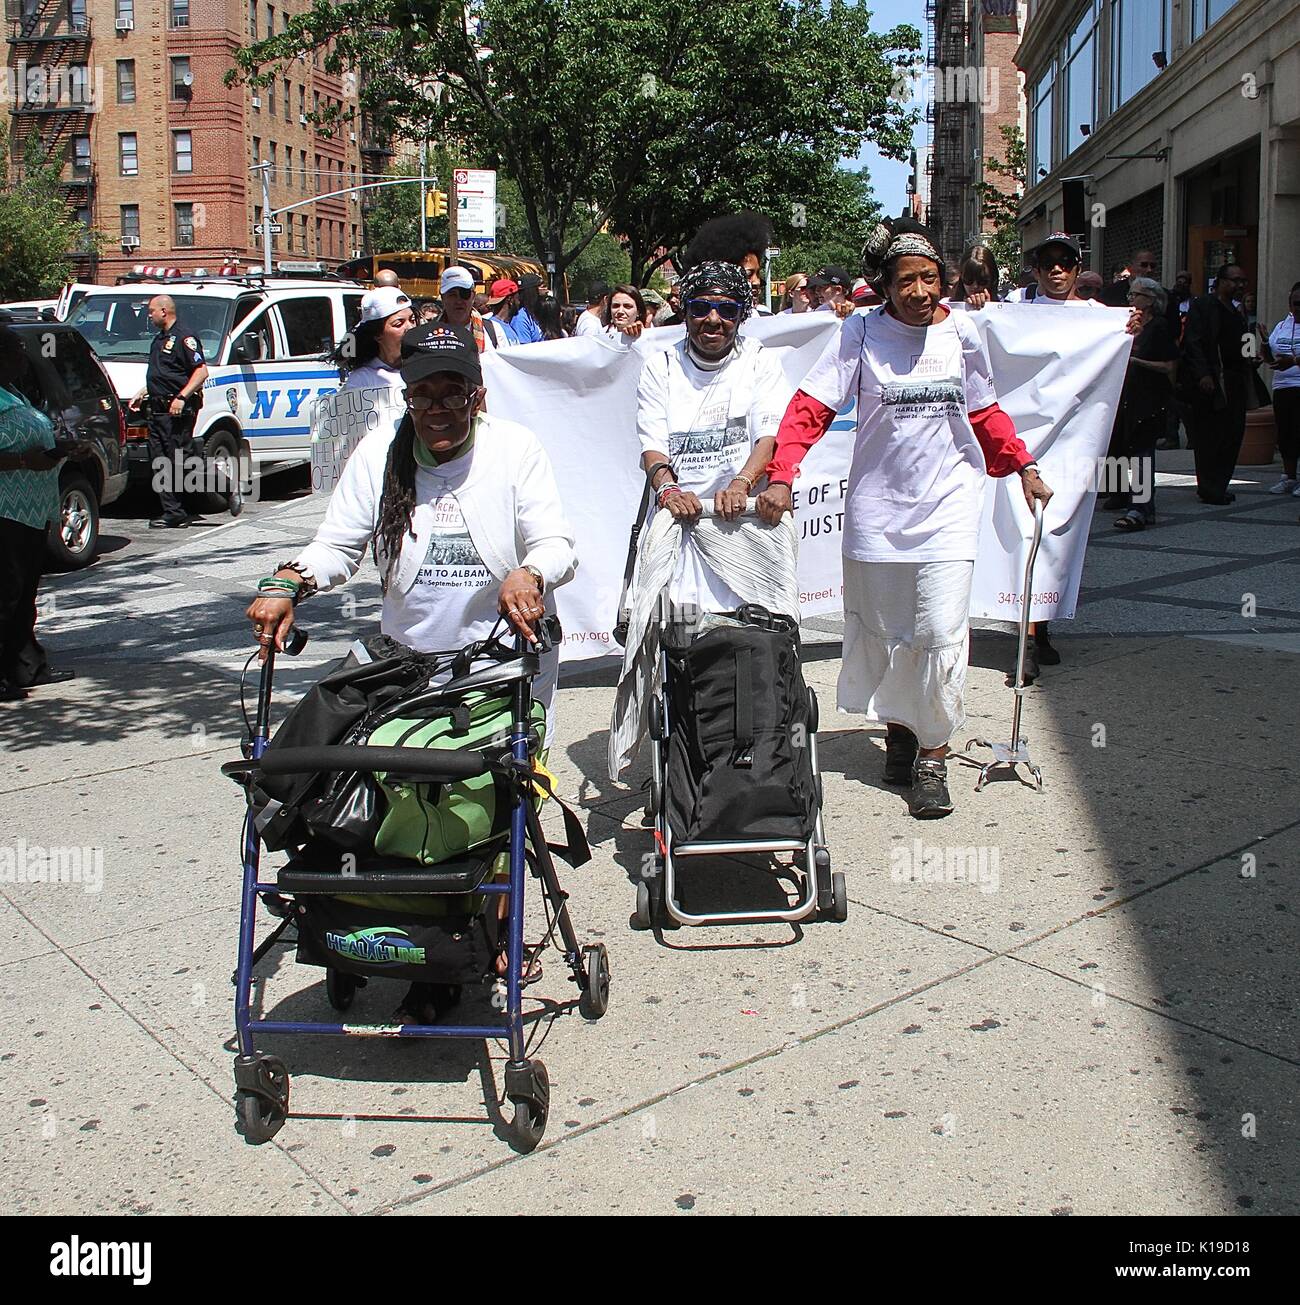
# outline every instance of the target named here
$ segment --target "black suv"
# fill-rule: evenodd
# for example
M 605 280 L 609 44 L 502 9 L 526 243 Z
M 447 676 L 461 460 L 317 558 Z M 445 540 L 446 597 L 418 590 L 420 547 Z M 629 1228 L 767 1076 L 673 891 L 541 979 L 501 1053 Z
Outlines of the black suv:
M 113 502 L 127 486 L 126 429 L 121 407 L 109 378 L 79 331 L 61 322 L 19 320 L 7 314 L 0 314 L 0 322 L 20 336 L 29 362 L 16 386 L 38 408 L 51 418 L 56 432 L 81 441 L 81 446 L 60 466 L 60 515 L 49 527 L 48 547 L 56 567 L 81 568 L 92 562 L 99 542 L 100 506 Z

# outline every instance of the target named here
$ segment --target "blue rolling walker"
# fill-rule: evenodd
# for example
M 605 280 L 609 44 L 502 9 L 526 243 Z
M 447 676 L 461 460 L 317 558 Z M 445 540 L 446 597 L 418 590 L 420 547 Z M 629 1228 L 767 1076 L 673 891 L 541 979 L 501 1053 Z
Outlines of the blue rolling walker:
M 284 1061 L 256 1049 L 257 1034 L 411 1038 L 458 1038 L 507 1041 L 509 1053 L 504 1076 L 504 1095 L 514 1108 L 504 1127 L 508 1141 L 519 1152 L 530 1152 L 542 1139 L 549 1111 L 549 1080 L 543 1060 L 528 1055 L 522 1006 L 521 967 L 525 964 L 524 917 L 526 871 L 540 880 L 550 922 L 547 941 L 559 930 L 565 962 L 579 991 L 578 1010 L 588 1021 L 602 1017 L 609 1002 L 609 965 L 604 943 L 580 947 L 534 800 L 538 777 L 534 769 L 535 734 L 529 728 L 532 682 L 540 668 L 540 654 L 551 646 L 546 633 L 541 647 L 533 651 L 516 640 L 514 660 L 464 673 L 405 702 L 404 711 L 485 689 L 512 693 L 513 711 L 508 744 L 495 752 L 350 745 L 280 748 L 267 753 L 276 648 L 269 648 L 261 670 L 256 718 L 243 745 L 244 759 L 225 763 L 220 770 L 244 788 L 248 805 L 243 832 L 243 873 L 237 969 L 234 975 L 237 1053 L 234 1068 L 237 1126 L 250 1143 L 263 1143 L 275 1136 L 289 1115 L 290 1077 Z M 507 897 L 505 1001 L 501 1019 L 495 1024 L 362 1024 L 255 1019 L 251 993 L 255 966 L 308 909 L 304 899 L 340 896 L 341 888 L 348 896 L 466 894 Z M 407 859 L 363 857 L 354 874 L 314 869 L 292 858 L 271 883 L 262 879 L 254 789 L 258 777 L 311 772 L 383 773 L 407 781 L 438 784 L 491 774 L 499 790 L 510 794 L 509 832 L 499 842 L 509 850 L 508 882 L 487 882 L 495 857 L 478 855 L 425 867 Z M 366 978 L 327 967 L 326 994 L 334 1009 L 346 1010 Z M 260 944 L 253 940 L 259 899 L 280 922 Z M 306 633 L 295 627 L 286 650 L 295 656 L 307 642 Z

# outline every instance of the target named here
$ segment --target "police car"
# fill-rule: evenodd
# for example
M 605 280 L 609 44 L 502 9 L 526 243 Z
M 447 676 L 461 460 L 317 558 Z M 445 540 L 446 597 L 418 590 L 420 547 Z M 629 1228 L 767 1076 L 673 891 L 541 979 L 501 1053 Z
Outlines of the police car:
M 67 319 L 86 337 L 124 403 L 143 388 L 150 350 L 156 333 L 148 318 L 148 303 L 155 295 L 168 294 L 176 303 L 177 329 L 198 339 L 209 370 L 193 432 L 197 448 L 210 463 L 237 460 L 246 471 L 310 459 L 312 414 L 317 399 L 339 390 L 338 368 L 322 359 L 357 321 L 364 289 L 359 283 L 321 277 L 293 277 L 282 263 L 280 275 L 136 275 L 115 286 L 90 286 Z M 128 449 L 132 480 L 148 480 L 150 471 L 144 426 L 129 429 Z

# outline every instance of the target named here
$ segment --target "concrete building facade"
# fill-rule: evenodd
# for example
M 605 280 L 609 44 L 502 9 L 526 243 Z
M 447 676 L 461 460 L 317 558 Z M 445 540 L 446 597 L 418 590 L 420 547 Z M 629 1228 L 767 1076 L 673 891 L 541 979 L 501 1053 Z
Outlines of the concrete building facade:
M 1090 265 L 1107 277 L 1142 247 L 1155 250 L 1166 286 L 1180 269 L 1190 270 L 1197 292 L 1204 291 L 1221 262 L 1240 262 L 1257 288 L 1260 320 L 1274 321 L 1284 315 L 1288 289 L 1300 276 L 1300 9 L 1295 0 L 1032 0 L 1016 60 L 1027 78 L 1029 183 L 1020 209 L 1027 248 L 1052 230 L 1067 228 L 1085 237 Z M 1066 214 L 1064 179 L 1082 178 L 1082 210 Z
M 215 270 L 226 263 L 260 264 L 262 243 L 252 228 L 263 219 L 262 178 L 249 169 L 258 159 L 271 163 L 271 209 L 356 183 L 364 165 L 356 121 L 326 137 L 318 134 L 310 115 L 336 105 L 346 111 L 357 107 L 352 80 L 323 71 L 323 50 L 285 66 L 262 88 L 224 84 L 238 47 L 285 30 L 291 18 L 310 6 L 306 0 L 5 0 L 10 168 L 21 166 L 30 136 L 38 136 L 40 156 L 60 167 L 69 203 L 84 223 L 108 238 L 100 256 L 79 259 L 78 276 L 108 282 L 138 263 Z M 272 238 L 275 257 L 338 264 L 362 244 L 361 206 L 352 196 L 310 203 L 278 219 L 284 230 Z

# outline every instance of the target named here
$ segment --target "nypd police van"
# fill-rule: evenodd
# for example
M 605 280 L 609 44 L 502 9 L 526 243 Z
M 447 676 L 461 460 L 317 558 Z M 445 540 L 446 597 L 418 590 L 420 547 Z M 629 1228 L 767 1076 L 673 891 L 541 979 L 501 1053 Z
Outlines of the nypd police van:
M 207 461 L 237 460 L 245 472 L 310 459 L 311 423 L 315 401 L 339 390 L 339 370 L 323 358 L 357 321 L 364 289 L 359 283 L 335 279 L 191 274 L 89 288 L 67 319 L 86 337 L 124 403 L 143 389 L 150 348 L 156 333 L 148 318 L 148 303 L 155 295 L 167 294 L 176 302 L 177 328 L 198 338 L 209 370 L 192 436 Z M 143 426 L 130 428 L 128 448 L 132 478 L 148 479 L 149 466 Z

